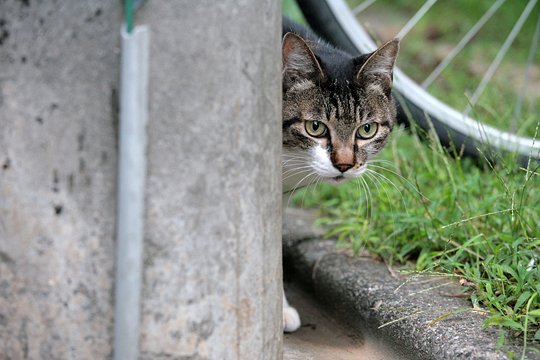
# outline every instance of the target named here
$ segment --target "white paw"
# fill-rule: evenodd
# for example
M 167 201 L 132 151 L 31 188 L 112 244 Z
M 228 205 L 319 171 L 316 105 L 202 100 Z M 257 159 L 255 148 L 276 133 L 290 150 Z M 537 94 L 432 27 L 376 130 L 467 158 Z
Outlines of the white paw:
M 301 323 L 299 315 L 296 309 L 292 307 L 288 306 L 284 306 L 283 309 L 283 331 L 286 332 L 293 332 L 299 329 L 301 325 Z

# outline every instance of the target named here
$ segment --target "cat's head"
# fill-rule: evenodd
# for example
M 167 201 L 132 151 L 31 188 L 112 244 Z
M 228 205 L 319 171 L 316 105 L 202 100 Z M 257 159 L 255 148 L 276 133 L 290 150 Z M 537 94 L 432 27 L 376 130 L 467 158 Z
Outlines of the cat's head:
M 283 175 L 284 191 L 292 190 L 292 187 L 306 185 L 308 181 L 321 178 L 327 182 L 337 183 L 350 178 L 359 177 L 366 169 L 368 160 L 382 149 L 395 122 L 396 110 L 391 93 L 393 77 L 393 69 L 399 47 L 397 39 L 387 42 L 371 54 L 353 57 L 324 45 L 308 42 L 296 34 L 288 33 L 283 40 Z

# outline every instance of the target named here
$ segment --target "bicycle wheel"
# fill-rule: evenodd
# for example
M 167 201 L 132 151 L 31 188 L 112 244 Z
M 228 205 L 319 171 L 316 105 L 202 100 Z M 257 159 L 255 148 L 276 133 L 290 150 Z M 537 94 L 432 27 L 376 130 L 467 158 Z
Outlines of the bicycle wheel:
M 471 104 L 462 112 L 435 97 L 400 70 L 398 65 L 394 73 L 394 93 L 398 103 L 399 120 L 412 119 L 421 127 L 427 130 L 433 128 L 444 145 L 453 146 L 459 151 L 474 157 L 482 157 L 487 156 L 491 159 L 496 159 L 502 153 L 508 152 L 515 153 L 519 163 L 526 167 L 530 160 L 540 160 L 540 140 L 536 140 L 534 136 L 519 136 L 506 129 L 499 129 L 477 120 L 470 115 L 472 108 Z M 354 13 L 345 0 L 296 0 L 310 26 L 321 36 L 331 43 L 353 54 L 371 52 L 377 47 L 374 41 L 365 28 L 358 21 Z M 436 0 L 428 0 L 416 14 L 420 16 L 427 11 Z M 408 26 L 417 20 L 413 19 L 402 30 L 397 37 L 401 37 L 409 31 Z M 529 14 L 536 4 L 536 0 L 532 0 L 526 5 Z M 375 0 L 366 0 L 359 7 L 369 7 Z M 533 42 L 538 42 L 538 24 Z M 534 46 L 530 49 L 534 55 Z M 524 21 L 521 16 L 519 21 Z M 476 34 L 472 33 L 471 38 Z

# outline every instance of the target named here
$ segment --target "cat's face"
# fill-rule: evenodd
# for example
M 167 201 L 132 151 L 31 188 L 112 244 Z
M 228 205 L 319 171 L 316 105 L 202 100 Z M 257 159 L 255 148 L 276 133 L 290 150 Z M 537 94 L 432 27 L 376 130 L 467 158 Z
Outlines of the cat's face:
M 368 161 L 382 149 L 394 124 L 396 114 L 395 105 L 391 96 L 392 72 L 398 48 L 397 40 L 387 43 L 373 53 L 358 58 L 340 59 L 334 63 L 325 64 L 318 60 L 306 42 L 297 35 L 287 34 L 284 39 L 283 48 L 283 190 L 287 191 L 321 180 L 337 184 L 347 179 L 359 177 L 366 169 Z

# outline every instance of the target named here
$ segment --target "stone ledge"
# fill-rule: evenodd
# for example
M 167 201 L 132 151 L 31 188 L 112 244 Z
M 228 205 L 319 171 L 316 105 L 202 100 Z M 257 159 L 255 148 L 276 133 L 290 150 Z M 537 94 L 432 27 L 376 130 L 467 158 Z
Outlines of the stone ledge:
M 317 299 L 339 318 L 352 328 L 364 329 L 368 327 L 375 329 L 384 324 L 388 324 L 378 331 L 391 343 L 392 347 L 401 349 L 412 359 L 431 359 L 444 360 L 467 359 L 491 359 L 495 360 L 510 359 L 508 352 L 521 353 L 519 346 L 498 348 L 499 331 L 495 328 L 483 329 L 484 313 L 472 311 L 470 302 L 466 299 L 448 295 L 460 292 L 459 282 L 446 278 L 427 276 L 414 276 L 406 277 L 394 274 L 385 265 L 370 258 L 353 256 L 336 250 L 335 241 L 321 239 L 322 231 L 313 225 L 313 215 L 305 211 L 287 208 L 283 237 L 284 264 L 287 277 L 309 287 Z M 527 359 L 538 359 L 538 355 L 530 354 Z

